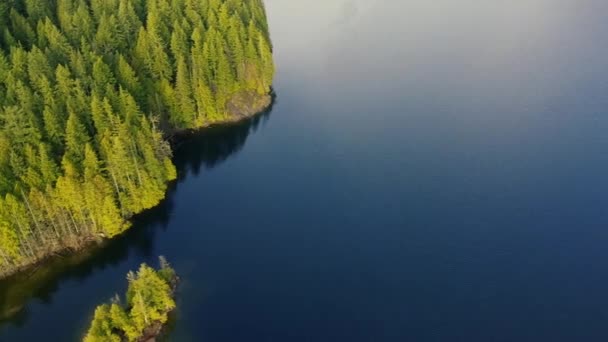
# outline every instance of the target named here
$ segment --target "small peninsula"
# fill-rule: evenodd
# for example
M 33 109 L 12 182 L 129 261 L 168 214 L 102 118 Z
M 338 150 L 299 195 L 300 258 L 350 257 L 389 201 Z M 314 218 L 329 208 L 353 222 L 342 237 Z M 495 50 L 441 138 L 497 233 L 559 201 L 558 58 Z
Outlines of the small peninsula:
M 119 235 L 129 228 L 132 216 L 158 205 L 165 196 L 168 185 L 177 175 L 168 138 L 178 133 L 243 119 L 262 111 L 271 104 L 271 87 L 275 69 L 264 4 L 260 0 L 7 0 L 0 3 L 0 277 L 7 276 L 37 263 L 59 252 L 80 249 L 92 243 Z
M 112 341 L 119 342 L 123 341 L 134 342 L 154 341 L 156 337 L 162 333 L 163 329 L 169 318 L 169 314 L 176 306 L 174 295 L 178 281 L 178 277 L 165 258 L 160 256 L 160 270 L 155 270 L 146 264 L 142 264 L 137 272 L 129 272 L 127 276 L 129 284 L 124 305 L 117 294 L 113 299 L 111 304 L 104 304 L 97 307 L 95 311 L 93 320 L 83 342 L 107 342 Z

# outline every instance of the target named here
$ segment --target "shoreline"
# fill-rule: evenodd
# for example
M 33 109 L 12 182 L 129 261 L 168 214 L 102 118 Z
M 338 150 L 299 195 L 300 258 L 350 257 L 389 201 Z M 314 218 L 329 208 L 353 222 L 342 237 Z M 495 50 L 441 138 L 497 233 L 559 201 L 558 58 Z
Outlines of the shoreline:
M 137 342 L 155 342 L 157 338 L 163 336 L 167 332 L 167 328 L 169 321 L 162 323 L 158 321 L 154 321 L 148 326 L 144 330 L 142 335 L 137 340 Z M 169 284 L 171 289 L 171 298 L 175 299 L 177 295 L 176 293 L 180 280 L 179 276 L 175 275 Z M 165 313 L 170 316 L 173 313 L 177 310 L 177 303 L 175 307 Z
M 196 128 L 180 130 L 174 131 L 167 135 L 166 139 L 170 144 L 173 150 L 177 148 L 191 137 L 199 134 L 215 127 L 222 127 L 234 125 L 256 117 L 270 110 L 274 104 L 276 95 L 272 89 L 270 93 L 262 96 L 260 105 L 251 107 L 236 114 L 231 114 L 227 117 L 217 121 L 208 123 Z
M 108 238 L 101 235 L 95 235 L 83 236 L 78 240 L 64 246 L 58 246 L 58 248 L 49 249 L 40 257 L 6 272 L 0 271 L 0 281 L 8 280 L 13 277 L 17 277 L 27 273 L 26 277 L 28 278 L 34 275 L 38 270 L 41 267 L 55 259 L 63 257 L 97 247 L 103 247 L 104 244 L 123 235 L 132 228 L 128 228 L 125 232 L 114 237 Z M 235 114 L 230 114 L 225 118 L 211 123 L 207 123 L 200 127 L 170 132 L 164 139 L 169 142 L 173 151 L 193 137 L 215 127 L 228 126 L 234 125 L 256 117 L 270 110 L 274 104 L 276 96 L 272 88 L 270 93 L 259 97 L 257 100 L 260 101 L 257 105 L 241 107 L 239 112 Z M 125 218 L 125 221 L 130 221 L 136 216 L 144 213 L 148 210 L 146 210 Z M 156 208 L 166 197 L 166 192 L 165 195 L 154 208 Z M 169 186 L 173 181 L 167 183 Z

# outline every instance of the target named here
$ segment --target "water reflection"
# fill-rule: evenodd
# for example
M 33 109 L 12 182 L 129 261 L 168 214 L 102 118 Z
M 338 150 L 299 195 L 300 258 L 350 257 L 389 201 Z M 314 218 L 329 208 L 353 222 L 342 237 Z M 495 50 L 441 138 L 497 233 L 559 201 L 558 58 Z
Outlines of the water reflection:
M 194 175 L 198 175 L 202 166 L 206 169 L 210 169 L 225 161 L 230 157 L 238 153 L 243 147 L 250 134 L 256 132 L 261 125 L 268 121 L 272 107 L 257 116 L 245 122 L 229 125 L 212 127 L 202 132 L 196 133 L 186 139 L 179 142 L 175 149 L 174 163 L 180 171 L 178 180 L 183 180 L 191 171 Z
M 255 132 L 269 119 L 272 107 L 263 113 L 246 121 L 230 125 L 213 127 L 201 132 L 183 138 L 176 144 L 174 161 L 178 169 L 179 177 L 178 181 L 170 186 L 165 200 L 155 208 L 136 216 L 133 220 L 133 227 L 122 236 L 77 254 L 59 255 L 44 265 L 0 282 L 0 326 L 10 324 L 19 327 L 26 325 L 29 318 L 27 304 L 30 300 L 39 299 L 45 306 L 53 303 L 54 295 L 66 280 L 83 280 L 104 269 L 118 265 L 133 253 L 146 257 L 155 258 L 154 251 L 155 236 L 159 229 L 167 230 L 173 208 L 173 198 L 178 188 L 190 172 L 198 176 L 201 168 L 212 169 L 241 151 L 251 133 Z

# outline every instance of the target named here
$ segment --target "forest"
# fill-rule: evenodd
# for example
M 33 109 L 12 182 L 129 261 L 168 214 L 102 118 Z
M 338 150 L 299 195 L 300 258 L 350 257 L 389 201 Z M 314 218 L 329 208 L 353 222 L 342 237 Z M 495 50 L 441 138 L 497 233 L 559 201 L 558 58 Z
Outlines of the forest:
M 146 264 L 142 264 L 136 273 L 131 271 L 127 274 L 128 288 L 126 295 L 126 300 L 123 305 L 122 299 L 117 295 L 112 299 L 112 304 L 102 304 L 96 308 L 90 328 L 84 338 L 84 342 L 114 342 L 148 340 L 155 337 L 161 332 L 163 325 L 168 321 L 168 315 L 176 306 L 173 296 L 177 282 L 177 276 L 164 257 L 160 257 L 160 270 L 155 270 Z
M 0 275 L 6 275 L 62 250 L 79 248 L 92 241 L 116 236 L 129 228 L 129 218 L 156 205 L 164 198 L 168 183 L 177 177 L 167 136 L 180 131 L 199 128 L 229 120 L 244 107 L 253 106 L 270 93 L 274 70 L 272 50 L 263 0 L 3 0 L 0 7 Z

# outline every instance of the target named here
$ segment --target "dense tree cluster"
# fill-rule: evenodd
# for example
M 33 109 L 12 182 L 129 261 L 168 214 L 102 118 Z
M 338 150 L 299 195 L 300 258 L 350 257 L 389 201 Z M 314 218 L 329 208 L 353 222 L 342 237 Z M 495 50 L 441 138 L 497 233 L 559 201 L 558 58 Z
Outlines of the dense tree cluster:
M 100 236 L 113 237 L 128 228 L 127 217 L 157 205 L 164 196 L 167 182 L 177 177 L 170 148 L 162 133 L 200 127 L 223 120 L 230 114 L 228 109 L 232 98 L 269 93 L 274 70 L 263 0 L 2 0 L 0 4 L 0 274 L 32 262 L 61 248 L 79 245 L 85 240 Z
M 143 263 L 137 273 L 131 272 L 127 275 L 129 284 L 126 296 L 126 303 L 122 305 L 120 297 L 116 296 L 111 304 L 104 304 L 96 308 L 93 320 L 87 334 L 84 339 L 85 342 L 106 342 L 137 341 L 145 335 L 146 331 L 155 326 L 165 324 L 168 319 L 168 313 L 175 308 L 175 302 L 173 298 L 173 293 L 176 281 L 176 275 L 165 259 L 161 257 L 161 268 L 157 271 Z

